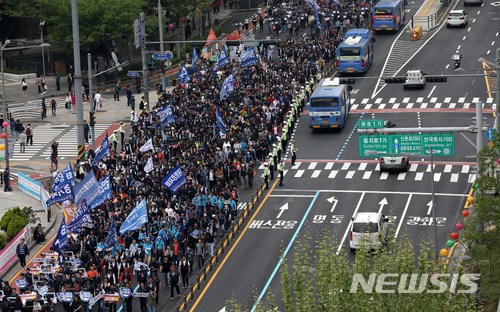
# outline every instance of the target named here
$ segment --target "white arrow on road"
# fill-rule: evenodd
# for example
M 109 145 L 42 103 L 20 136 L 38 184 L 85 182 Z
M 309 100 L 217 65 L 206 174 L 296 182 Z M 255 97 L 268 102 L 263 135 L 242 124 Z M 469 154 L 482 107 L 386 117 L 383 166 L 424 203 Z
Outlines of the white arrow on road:
M 286 203 L 281 207 L 279 209 L 280 211 L 277 216 L 277 218 L 278 220 L 284 211 L 289 209 L 288 207 L 288 203 Z
M 379 212 L 379 213 L 382 212 L 384 206 L 388 204 L 388 202 L 386 198 L 382 199 L 378 204 L 380 205 Z
M 432 211 L 433 203 L 432 199 L 426 206 L 429 207 L 427 213 L 427 215 L 430 215 Z
M 333 197 L 327 198 L 327 201 L 331 204 L 333 204 L 330 212 L 333 213 L 338 203 L 338 199 L 335 198 L 335 196 L 331 196 Z

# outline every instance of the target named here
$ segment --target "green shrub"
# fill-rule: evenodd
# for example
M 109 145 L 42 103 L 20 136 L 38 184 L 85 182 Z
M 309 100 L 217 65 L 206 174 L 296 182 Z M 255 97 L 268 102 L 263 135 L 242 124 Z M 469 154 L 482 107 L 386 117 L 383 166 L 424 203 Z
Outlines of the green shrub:
M 5 233 L 1 232 L 0 233 L 0 250 L 1 250 L 7 245 L 8 239 Z
M 12 240 L 28 223 L 28 218 L 22 214 L 18 214 L 13 217 L 10 222 L 8 228 L 6 232 L 10 240 Z
M 7 231 L 9 224 L 12 218 L 17 215 L 25 216 L 24 212 L 18 207 L 14 207 L 14 208 L 9 209 L 1 219 L 0 222 L 0 227 L 3 231 Z

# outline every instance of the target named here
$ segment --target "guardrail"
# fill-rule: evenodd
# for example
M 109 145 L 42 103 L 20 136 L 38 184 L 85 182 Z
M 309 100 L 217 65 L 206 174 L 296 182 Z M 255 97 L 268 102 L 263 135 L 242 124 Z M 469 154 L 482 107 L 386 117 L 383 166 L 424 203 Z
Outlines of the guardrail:
M 235 238 L 237 233 L 243 228 L 251 215 L 253 213 L 257 203 L 259 203 L 260 197 L 264 195 L 265 185 L 263 181 L 253 195 L 252 195 L 250 203 L 238 214 L 236 219 L 231 227 L 218 244 L 215 254 L 209 260 L 200 271 L 200 273 L 196 276 L 194 284 L 190 286 L 188 291 L 184 293 L 183 297 L 176 307 L 177 311 L 187 310 L 189 300 L 194 300 L 197 291 L 201 290 L 202 282 L 206 281 L 207 276 L 212 272 L 215 265 L 219 263 L 220 259 L 224 254 L 227 248 L 230 246 L 231 240 Z
M 414 23 L 417 23 L 427 25 L 426 29 L 424 30 L 430 30 L 434 28 L 440 24 L 448 9 L 451 5 L 453 1 L 445 0 L 441 3 L 441 5 L 437 12 L 431 15 L 419 17 L 412 17 L 411 23 L 411 27 L 413 30 L 414 26 Z

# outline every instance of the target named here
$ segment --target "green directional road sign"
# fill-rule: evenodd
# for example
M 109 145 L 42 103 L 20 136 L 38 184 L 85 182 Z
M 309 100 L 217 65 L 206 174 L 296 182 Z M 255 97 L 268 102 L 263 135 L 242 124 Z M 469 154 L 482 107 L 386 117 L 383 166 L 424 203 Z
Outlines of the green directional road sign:
M 385 123 L 384 120 L 370 119 L 366 119 L 368 120 L 360 119 L 362 120 L 358 120 L 358 128 L 361 129 L 377 129 L 384 128 Z
M 453 133 L 440 133 L 436 134 L 422 134 L 422 148 L 425 154 L 430 154 L 432 148 L 433 155 L 438 156 L 451 156 L 455 155 L 455 141 Z
M 422 134 L 414 134 L 382 134 L 360 135 L 359 140 L 359 154 L 363 157 L 378 157 L 376 156 L 386 154 L 391 155 L 410 154 L 430 155 L 431 149 L 434 156 L 455 156 L 454 133 Z

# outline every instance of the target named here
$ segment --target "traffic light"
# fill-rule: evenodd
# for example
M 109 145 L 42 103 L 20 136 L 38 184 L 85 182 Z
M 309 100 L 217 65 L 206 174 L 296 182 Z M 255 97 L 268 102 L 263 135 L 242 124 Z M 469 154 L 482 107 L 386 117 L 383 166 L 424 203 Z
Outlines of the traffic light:
M 94 126 L 96 123 L 95 116 L 95 112 L 91 112 L 93 111 L 89 112 L 90 118 L 90 126 Z
M 425 76 L 426 83 L 427 82 L 447 82 L 447 76 Z
M 339 84 L 355 84 L 355 79 L 353 78 L 340 78 L 339 80 Z
M 396 76 L 392 77 L 385 77 L 384 80 L 385 83 L 405 83 L 406 81 L 405 77 L 403 76 Z

